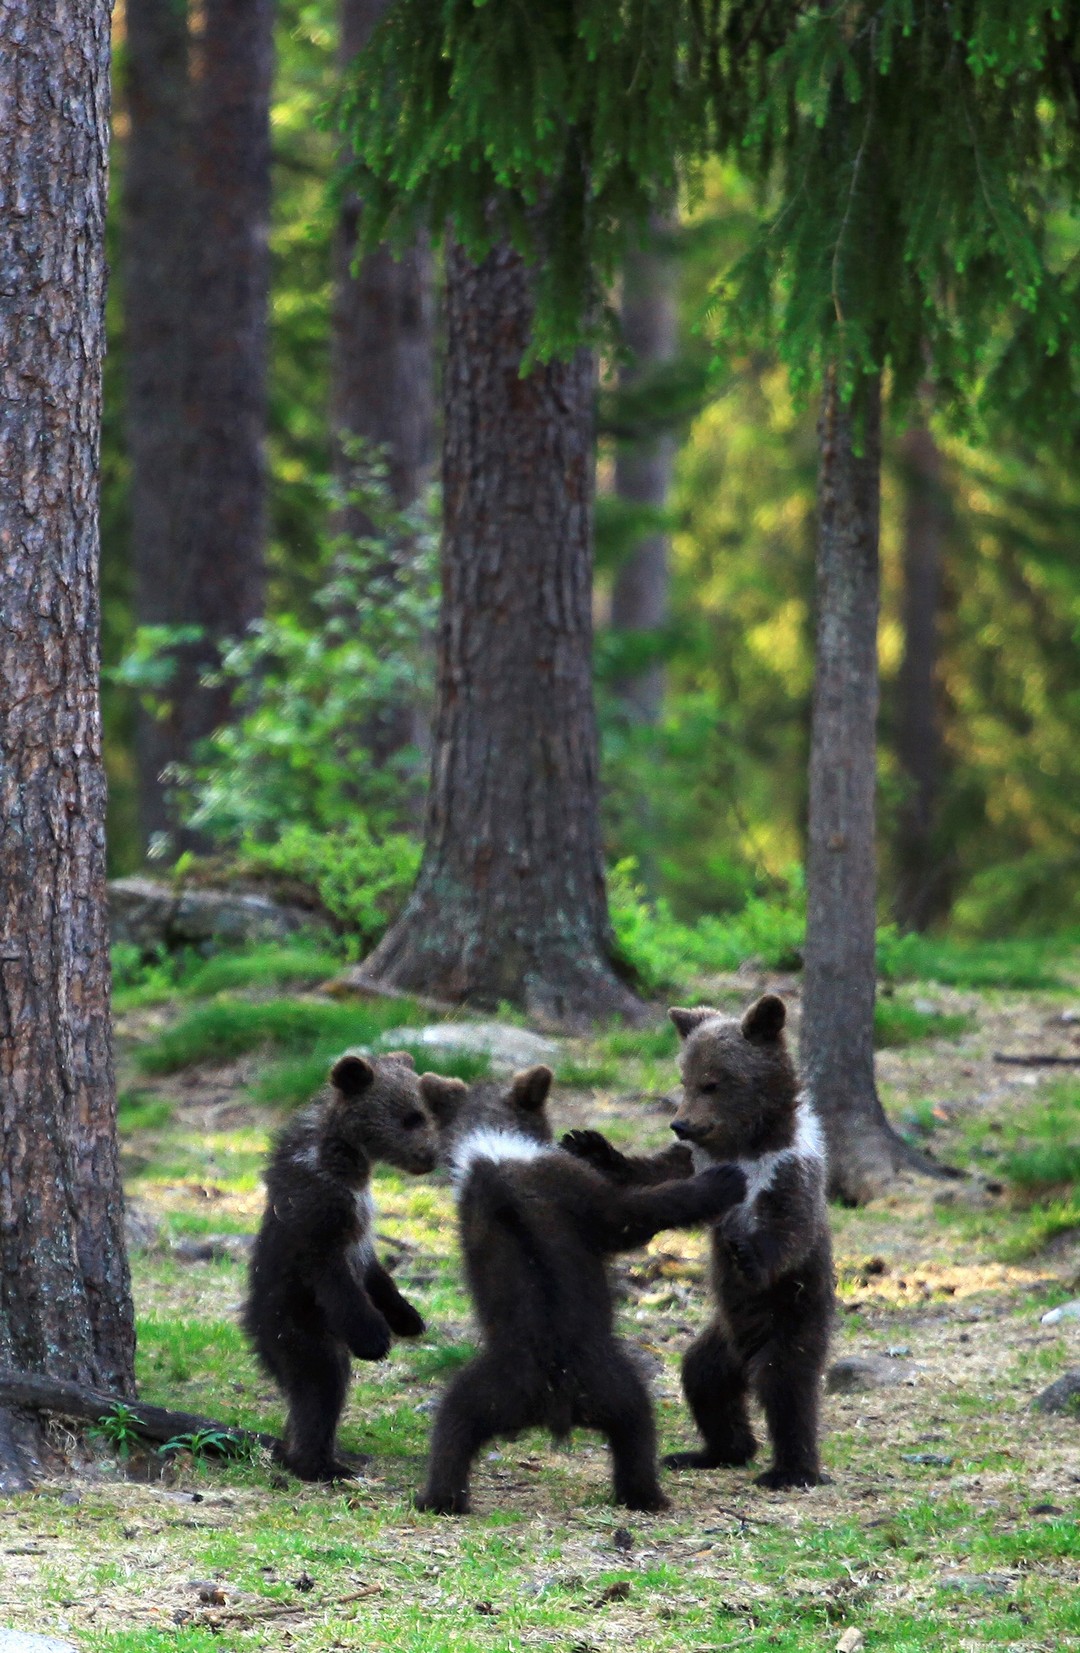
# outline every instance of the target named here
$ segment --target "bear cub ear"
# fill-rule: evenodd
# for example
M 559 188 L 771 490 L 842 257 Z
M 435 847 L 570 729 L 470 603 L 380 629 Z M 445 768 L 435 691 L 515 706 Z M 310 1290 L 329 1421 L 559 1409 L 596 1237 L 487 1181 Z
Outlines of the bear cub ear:
M 545 1065 L 536 1065 L 515 1075 L 512 1082 L 510 1097 L 512 1103 L 526 1111 L 535 1111 L 542 1107 L 548 1096 L 553 1080 L 553 1071 Z
M 720 1014 L 714 1008 L 702 1007 L 691 1009 L 673 1007 L 668 1010 L 669 1018 L 676 1028 L 681 1039 L 685 1040 L 697 1027 L 707 1020 Z
M 741 1029 L 745 1038 L 756 1043 L 765 1043 L 777 1040 L 784 1026 L 786 1018 L 786 1005 L 776 994 L 765 994 L 748 1009 L 742 1020 Z
M 346 1053 L 336 1061 L 331 1070 L 330 1077 L 332 1083 L 346 1098 L 358 1096 L 370 1087 L 374 1079 L 374 1070 L 370 1062 L 360 1056 L 350 1053 Z
M 409 1051 L 403 1050 L 397 1050 L 384 1053 L 383 1060 L 396 1062 L 404 1065 L 414 1070 L 416 1065 L 414 1057 Z
M 466 1083 L 458 1078 L 445 1077 L 434 1073 L 425 1073 L 419 1076 L 419 1088 L 423 1099 L 437 1123 L 444 1126 L 451 1122 L 468 1090 Z

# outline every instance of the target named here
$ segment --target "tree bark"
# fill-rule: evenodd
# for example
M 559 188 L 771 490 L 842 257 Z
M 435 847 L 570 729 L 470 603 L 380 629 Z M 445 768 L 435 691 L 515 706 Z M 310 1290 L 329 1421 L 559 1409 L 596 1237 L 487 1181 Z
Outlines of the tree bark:
M 817 632 L 809 772 L 808 893 L 801 1045 L 806 1083 L 826 1127 L 832 1193 L 857 1202 L 878 1192 L 913 1155 L 886 1122 L 874 1077 L 876 720 L 878 708 L 877 624 L 879 604 L 880 378 L 865 382 L 859 452 L 853 408 L 841 404 L 833 373 L 829 373 L 820 417 L 819 524 L 817 555 Z
M 0 603 L 5 637 L 0 659 L 0 1243 L 0 1363 L 129 1395 L 134 1391 L 134 1335 L 118 1163 L 110 1027 L 104 843 L 105 792 L 97 686 L 99 621 L 97 488 L 104 339 L 104 231 L 108 154 L 110 5 L 107 0 L 60 0 L 44 21 L 29 19 L 21 0 L 0 0 L 0 125 L 6 140 L 0 256 L 4 293 L 0 365 Z M 12 1440 L 6 1419 L 0 1441 Z
M 599 824 L 597 743 L 591 679 L 594 360 L 587 351 L 520 376 L 533 318 L 529 274 L 519 255 L 503 245 L 477 267 L 455 246 L 447 257 L 447 351 L 444 392 L 442 595 L 438 644 L 437 713 L 423 864 L 408 907 L 361 972 L 391 985 L 491 1007 L 507 1000 L 555 1022 L 636 1012 L 637 1002 L 614 972 Z
M 677 338 L 676 294 L 673 261 L 654 241 L 670 224 L 658 219 L 651 227 L 654 245 L 630 249 L 624 262 L 621 319 L 622 339 L 631 357 L 620 369 L 620 384 L 630 388 L 657 366 L 673 360 Z M 669 539 L 665 532 L 646 533 L 618 570 L 611 595 L 611 629 L 638 634 L 659 633 L 667 621 L 669 589 Z M 668 431 L 620 445 L 615 458 L 615 495 L 634 505 L 660 510 L 667 506 L 675 457 L 675 439 Z M 656 724 L 661 714 L 665 683 L 664 665 L 656 661 L 615 685 L 626 715 L 637 724 Z
M 135 581 L 134 616 L 138 626 L 177 624 L 182 616 L 180 525 L 185 383 L 189 351 L 192 251 L 187 0 L 126 0 L 126 104 L 129 124 L 124 175 L 123 253 L 127 444 L 131 467 L 131 545 Z M 144 848 L 171 826 L 162 771 L 178 757 L 171 730 L 140 708 L 136 728 L 139 822 Z
M 904 651 L 897 682 L 896 753 L 907 788 L 896 822 L 895 852 L 897 869 L 896 920 L 902 928 L 923 931 L 948 910 L 950 896 L 948 867 L 936 835 L 943 776 L 944 750 L 939 706 L 938 659 L 938 621 L 941 602 L 944 547 L 948 528 L 948 509 L 942 485 L 942 457 L 929 427 L 919 423 L 906 431 L 900 448 L 904 469 L 903 594 Z
M 168 727 L 174 761 L 188 762 L 198 741 L 231 718 L 228 686 L 207 689 L 199 684 L 200 672 L 216 660 L 221 640 L 241 634 L 264 611 L 266 506 L 265 436 L 270 184 L 269 105 L 273 63 L 273 0 L 205 0 L 201 32 L 193 42 L 193 283 L 190 312 L 190 351 L 185 389 L 184 479 L 179 533 L 180 591 L 174 621 L 202 627 L 203 641 L 182 651 Z

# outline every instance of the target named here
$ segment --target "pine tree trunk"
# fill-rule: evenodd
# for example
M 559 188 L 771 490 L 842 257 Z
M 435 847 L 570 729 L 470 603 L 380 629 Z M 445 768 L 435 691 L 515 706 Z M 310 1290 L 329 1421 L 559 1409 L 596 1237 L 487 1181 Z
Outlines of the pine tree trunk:
M 528 272 L 517 254 L 501 246 L 477 268 L 454 246 L 447 258 L 447 354 L 444 389 L 442 602 L 438 638 L 438 703 L 423 865 L 406 911 L 365 964 L 364 973 L 390 986 L 492 1007 L 507 1000 L 557 1022 L 636 1012 L 637 1002 L 614 974 L 599 825 L 597 744 L 591 678 L 594 363 L 588 351 L 519 376 L 533 316 Z
M 874 1077 L 876 724 L 878 707 L 877 621 L 879 605 L 880 379 L 866 382 L 859 453 L 853 411 L 839 400 L 834 376 L 829 374 L 819 428 L 820 448 L 816 655 L 809 772 L 808 901 L 801 1041 L 802 1065 L 827 1133 L 832 1191 L 845 1199 L 863 1200 L 879 1190 L 910 1155 L 884 1119 Z
M 180 593 L 175 622 L 201 626 L 203 642 L 184 651 L 168 727 L 176 761 L 188 761 L 197 742 L 231 717 L 228 687 L 199 687 L 199 671 L 216 659 L 220 640 L 241 634 L 264 611 L 266 506 L 265 441 L 270 182 L 269 106 L 273 63 L 273 0 L 205 0 L 201 33 L 193 43 L 193 284 L 190 314 L 190 350 L 185 396 L 186 433 L 180 551 Z
M 661 364 L 673 360 L 677 336 L 675 274 L 671 257 L 655 245 L 629 250 L 624 263 L 621 320 L 622 339 L 632 357 L 620 370 L 620 383 L 628 388 Z M 614 631 L 657 634 L 668 620 L 669 544 L 667 533 L 652 532 L 644 536 L 619 569 L 612 590 L 611 625 Z M 615 461 L 615 495 L 631 504 L 661 510 L 668 504 L 675 454 L 674 436 L 667 432 L 620 446 Z M 661 714 L 665 681 L 664 668 L 658 661 L 616 685 L 625 713 L 636 723 L 656 725 Z M 652 225 L 654 237 L 670 226 L 659 220 Z
M 0 1243 L 0 1363 L 130 1395 L 133 1390 L 133 1317 L 124 1245 L 110 1032 L 104 845 L 105 789 L 97 692 L 99 631 L 97 493 L 105 281 L 104 220 L 107 182 L 110 12 L 109 0 L 61 0 L 45 25 L 30 26 L 22 0 L 0 0 L 0 128 L 5 134 L 4 189 L 7 207 L 0 236 L 5 295 L 0 356 L 0 442 L 6 486 L 0 494 L 0 606 L 5 642 L 0 657 Z M 10 1417 L 0 1417 L 0 1483 L 19 1484 Z
M 903 592 L 904 651 L 897 682 L 896 751 L 907 789 L 898 813 L 895 844 L 897 870 L 896 919 L 901 928 L 923 931 L 949 909 L 949 867 L 943 861 L 936 832 L 942 784 L 944 749 L 939 711 L 938 656 L 938 620 L 941 601 L 943 556 L 949 515 L 942 485 L 941 453 L 927 425 L 915 425 L 904 434 L 901 452 L 904 468 Z
M 428 239 L 423 235 L 397 259 L 385 245 L 369 252 L 353 274 L 359 227 L 360 201 L 350 193 L 342 204 L 334 246 L 335 292 L 331 339 L 332 407 L 335 473 L 345 499 L 333 529 L 355 539 L 372 534 L 372 524 L 359 503 L 347 499 L 352 467 L 348 454 L 348 437 L 357 437 L 385 451 L 391 497 L 399 509 L 410 507 L 423 493 L 432 479 L 435 452 L 433 263 Z M 358 740 L 382 763 L 406 746 L 428 744 L 426 721 L 417 706 L 406 703 L 391 708 L 370 727 L 359 731 Z M 362 50 L 387 7 L 388 0 L 341 0 L 341 58 L 343 69 Z M 374 571 L 377 577 L 396 573 L 392 567 Z
M 126 0 L 126 104 L 129 124 L 124 175 L 123 253 L 127 444 L 131 467 L 131 522 L 135 620 L 139 626 L 176 624 L 181 619 L 179 521 L 184 440 L 184 393 L 188 359 L 191 253 L 187 0 Z M 169 729 L 140 709 L 136 731 L 140 831 L 144 847 L 171 825 L 161 773 L 177 756 Z

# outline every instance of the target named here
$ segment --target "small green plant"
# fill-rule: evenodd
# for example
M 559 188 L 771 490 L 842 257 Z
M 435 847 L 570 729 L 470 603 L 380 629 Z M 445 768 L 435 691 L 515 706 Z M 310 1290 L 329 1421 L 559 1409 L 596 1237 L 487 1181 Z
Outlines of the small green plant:
M 223 1429 L 208 1427 L 189 1432 L 179 1434 L 166 1442 L 159 1448 L 160 1455 L 166 1457 L 185 1452 L 197 1460 L 210 1456 L 240 1460 L 249 1460 L 253 1457 L 254 1445 L 251 1439 Z
M 137 1413 L 125 1403 L 117 1402 L 99 1418 L 93 1434 L 107 1442 L 122 1459 L 127 1459 L 133 1447 L 140 1445 L 142 1438 L 142 1425 Z

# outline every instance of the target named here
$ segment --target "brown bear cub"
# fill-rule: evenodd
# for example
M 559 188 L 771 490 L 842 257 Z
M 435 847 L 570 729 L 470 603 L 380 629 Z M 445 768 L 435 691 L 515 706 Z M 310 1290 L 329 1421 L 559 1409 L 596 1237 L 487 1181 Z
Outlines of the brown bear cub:
M 747 1414 L 747 1394 L 752 1391 L 763 1406 L 774 1453 L 774 1465 L 756 1480 L 766 1488 L 808 1487 L 822 1482 L 819 1455 L 819 1397 L 834 1308 L 833 1268 L 825 1198 L 826 1169 L 822 1133 L 808 1096 L 801 1091 L 784 1037 L 785 1005 L 775 995 L 765 995 L 738 1021 L 709 1008 L 669 1011 L 683 1043 L 680 1062 L 685 1094 L 670 1126 L 682 1143 L 692 1144 L 694 1162 L 734 1161 L 746 1175 L 746 1197 L 726 1211 L 712 1231 L 712 1282 L 717 1308 L 712 1322 L 685 1353 L 682 1373 L 683 1389 L 705 1444 L 701 1450 L 677 1453 L 665 1461 L 672 1467 L 708 1468 L 749 1463 L 758 1447 Z M 574 1132 L 563 1138 L 563 1146 L 626 1187 L 676 1175 L 671 1150 L 652 1159 L 622 1156 L 597 1132 Z
M 439 1081 L 421 1081 L 426 1099 L 448 1140 L 467 1278 L 481 1331 L 482 1351 L 453 1379 L 440 1404 L 432 1438 L 427 1485 L 417 1501 L 420 1509 L 457 1514 L 468 1511 L 470 1466 L 486 1440 L 544 1426 L 560 1439 L 577 1425 L 606 1435 L 613 1461 L 615 1499 L 633 1509 L 658 1510 L 668 1505 L 658 1483 L 655 1434 L 650 1396 L 630 1357 L 613 1332 L 612 1300 L 603 1260 L 610 1254 L 642 1245 L 660 1229 L 711 1222 L 744 1196 L 746 1176 L 734 1166 L 717 1166 L 694 1178 L 648 1188 L 621 1189 L 553 1144 L 544 1106 L 552 1075 L 547 1068 L 535 1068 L 516 1077 L 496 1113 L 489 1086 L 463 1104 L 439 1095 Z
M 252 1253 L 243 1324 L 263 1365 L 283 1391 L 289 1404 L 284 1462 L 299 1478 L 315 1481 L 348 1476 L 353 1472 L 335 1457 L 336 1432 L 349 1384 L 352 1356 L 369 1361 L 386 1357 L 393 1334 L 415 1337 L 424 1331 L 423 1319 L 401 1294 L 375 1255 L 372 1238 L 374 1210 L 369 1187 L 372 1160 L 380 1160 L 417 1175 L 433 1170 L 437 1157 L 437 1138 L 410 1055 L 397 1052 L 371 1060 L 348 1052 L 332 1066 L 329 1093 L 298 1114 L 276 1138 L 266 1173 L 267 1203 Z

